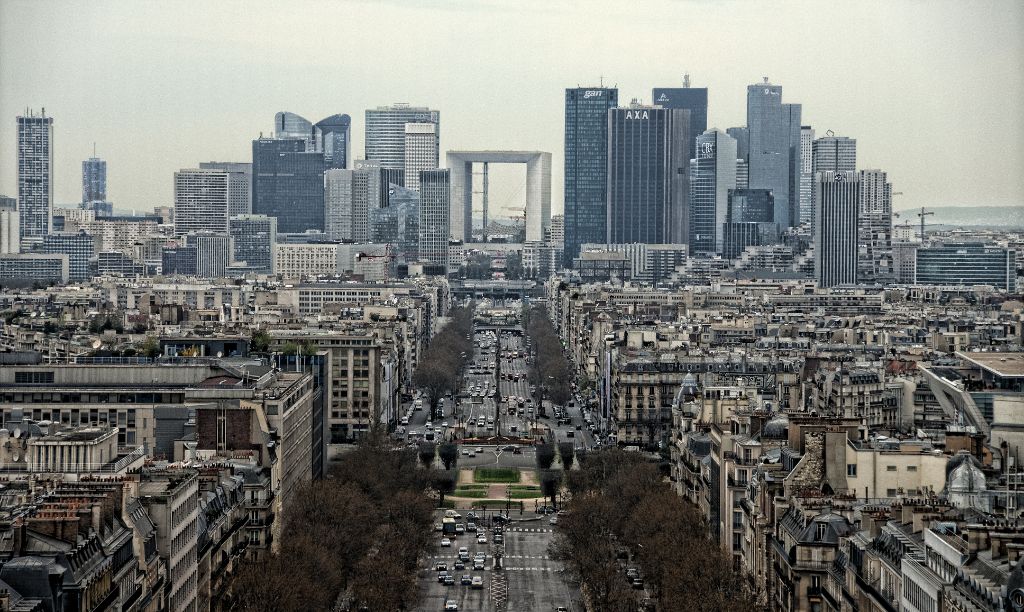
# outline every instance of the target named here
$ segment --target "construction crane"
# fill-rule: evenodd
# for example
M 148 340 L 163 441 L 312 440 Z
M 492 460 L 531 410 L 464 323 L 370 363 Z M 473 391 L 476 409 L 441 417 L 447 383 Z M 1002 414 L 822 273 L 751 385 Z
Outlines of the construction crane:
M 920 219 L 920 235 L 922 246 L 925 241 L 925 217 L 935 214 L 934 211 L 930 211 L 926 212 L 924 207 L 922 207 L 920 212 L 916 214 Z

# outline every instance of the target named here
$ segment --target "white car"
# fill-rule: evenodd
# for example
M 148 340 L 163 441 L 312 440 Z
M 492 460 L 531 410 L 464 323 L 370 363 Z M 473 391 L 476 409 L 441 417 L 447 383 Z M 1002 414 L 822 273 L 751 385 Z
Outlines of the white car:
M 451 547 L 451 540 L 448 538 L 442 538 L 441 542 L 441 546 L 444 547 Z
M 479 535 L 477 539 L 478 544 L 487 544 L 487 539 L 485 535 Z

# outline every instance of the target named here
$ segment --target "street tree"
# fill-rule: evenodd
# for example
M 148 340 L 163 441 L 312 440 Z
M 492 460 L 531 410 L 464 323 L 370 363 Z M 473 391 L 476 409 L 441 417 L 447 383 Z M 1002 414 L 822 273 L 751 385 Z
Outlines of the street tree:
M 440 445 L 438 449 L 438 454 L 441 461 L 444 466 L 445 470 L 449 470 L 456 465 L 458 459 L 459 453 L 457 445 L 451 442 L 447 442 Z
M 540 472 L 540 483 L 541 491 L 545 497 L 549 498 L 553 507 L 556 503 L 556 498 L 560 490 L 562 481 L 562 473 L 558 470 L 545 469 Z
M 424 442 L 418 445 L 418 458 L 425 468 L 429 468 L 433 465 L 435 458 L 437 449 L 435 444 L 427 442 Z
M 551 444 L 546 443 L 537 446 L 535 455 L 537 466 L 544 471 L 550 469 L 555 459 L 555 447 Z
M 574 446 L 572 443 L 564 442 L 558 445 L 558 451 L 562 463 L 563 469 L 567 471 L 571 469 L 574 461 Z

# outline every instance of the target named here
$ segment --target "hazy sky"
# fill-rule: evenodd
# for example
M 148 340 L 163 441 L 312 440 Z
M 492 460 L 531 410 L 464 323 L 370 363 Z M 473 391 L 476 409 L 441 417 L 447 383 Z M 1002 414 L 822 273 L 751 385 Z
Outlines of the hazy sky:
M 251 162 L 251 139 L 271 131 L 274 112 L 287 109 L 314 121 L 338 112 L 353 116 L 353 157 L 363 157 L 364 109 L 399 101 L 441 110 L 442 162 L 447 149 L 533 149 L 553 152 L 553 209 L 561 210 L 565 86 L 617 83 L 621 103 L 636 97 L 649 102 L 652 86 L 679 86 L 683 72 L 690 72 L 693 86 L 709 86 L 709 128 L 745 125 L 745 86 L 766 76 L 783 87 L 783 101 L 803 103 L 804 124 L 858 138 L 858 167 L 887 169 L 899 196 L 895 207 L 951 205 L 1024 205 L 1024 3 L 1019 0 L 803 2 L 725 0 L 605 1 L 556 2 L 549 0 L 420 0 L 299 2 L 0 0 L 0 192 L 16 196 L 15 117 L 29 106 L 55 117 L 55 203 L 80 201 L 81 161 L 91 155 L 93 141 L 108 164 L 108 194 L 118 208 L 146 209 L 171 203 L 173 171 L 209 160 Z M 521 174 L 499 173 L 491 195 L 514 201 Z

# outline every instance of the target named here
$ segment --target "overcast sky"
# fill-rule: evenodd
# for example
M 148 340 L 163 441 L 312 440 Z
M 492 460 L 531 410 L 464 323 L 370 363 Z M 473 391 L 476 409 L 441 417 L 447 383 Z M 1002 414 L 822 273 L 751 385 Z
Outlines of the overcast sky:
M 0 193 L 16 195 L 15 118 L 29 106 L 54 117 L 55 204 L 79 201 L 81 161 L 91 155 L 93 141 L 108 164 L 108 195 L 118 208 L 141 210 L 172 203 L 173 171 L 209 160 L 251 162 L 251 139 L 271 132 L 274 112 L 287 109 L 314 121 L 338 112 L 353 116 L 353 157 L 362 157 L 365 108 L 401 101 L 441 110 L 442 160 L 447 149 L 527 149 L 553 152 L 553 209 L 561 211 L 565 87 L 617 83 L 620 103 L 637 97 L 649 102 L 652 86 L 679 86 L 683 72 L 690 72 L 692 85 L 709 87 L 709 128 L 745 125 L 745 86 L 766 76 L 783 87 L 783 101 L 803 103 L 804 124 L 858 139 L 858 167 L 887 169 L 898 196 L 894 207 L 953 205 L 1024 205 L 1024 4 L 1021 0 L 801 2 L 727 0 L 603 1 L 556 2 L 551 0 L 413 0 L 236 2 L 0 0 Z M 491 186 L 493 197 L 515 199 L 524 177 L 510 171 Z

